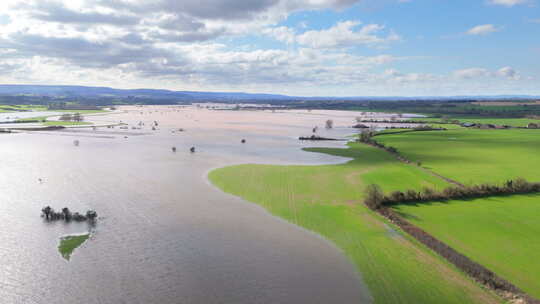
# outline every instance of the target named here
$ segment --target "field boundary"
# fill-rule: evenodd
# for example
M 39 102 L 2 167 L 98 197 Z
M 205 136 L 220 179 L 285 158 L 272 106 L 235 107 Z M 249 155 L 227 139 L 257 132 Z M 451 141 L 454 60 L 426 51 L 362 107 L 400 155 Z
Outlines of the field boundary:
M 467 274 L 476 281 L 496 293 L 504 299 L 512 303 L 540 304 L 540 300 L 534 298 L 519 288 L 503 278 L 499 276 L 482 265 L 472 260 L 420 228 L 410 223 L 390 208 L 384 207 L 374 209 L 368 204 L 365 205 L 376 212 L 397 226 L 415 239 L 429 248 L 462 271 Z
M 540 300 L 533 297 L 503 278 L 499 276 L 484 266 L 472 260 L 440 240 L 413 224 L 412 224 L 389 207 L 382 203 L 385 197 L 379 186 L 373 184 L 368 186 L 368 194 L 364 204 L 370 209 L 378 213 L 385 218 L 399 227 L 406 233 L 432 250 L 446 260 L 468 275 L 483 286 L 493 291 L 504 299 L 515 304 L 540 304 Z M 459 190 L 464 191 L 468 189 L 463 184 L 441 175 L 422 167 L 420 162 L 415 163 L 401 155 L 395 147 L 387 146 L 373 139 L 374 132 L 365 132 L 360 134 L 359 142 L 378 148 L 387 152 L 396 157 L 396 159 L 406 164 L 415 164 L 424 171 L 442 179 L 457 186 Z M 481 197 L 491 197 L 492 195 Z

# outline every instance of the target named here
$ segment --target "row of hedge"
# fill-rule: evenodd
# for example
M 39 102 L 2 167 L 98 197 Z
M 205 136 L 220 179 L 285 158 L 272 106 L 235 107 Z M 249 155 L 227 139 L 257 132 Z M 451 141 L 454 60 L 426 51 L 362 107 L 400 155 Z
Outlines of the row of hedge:
M 444 201 L 456 199 L 469 199 L 504 195 L 519 194 L 536 193 L 540 192 L 540 183 L 529 182 L 523 178 L 518 178 L 513 180 L 509 180 L 502 185 L 490 184 L 486 183 L 482 184 L 465 186 L 459 187 L 455 186 L 451 186 L 439 191 L 432 188 L 426 187 L 421 191 L 418 191 L 410 189 L 405 191 L 394 191 L 387 195 L 384 195 L 379 202 L 372 202 L 381 205 L 390 206 L 399 204 L 416 203 L 439 201 Z

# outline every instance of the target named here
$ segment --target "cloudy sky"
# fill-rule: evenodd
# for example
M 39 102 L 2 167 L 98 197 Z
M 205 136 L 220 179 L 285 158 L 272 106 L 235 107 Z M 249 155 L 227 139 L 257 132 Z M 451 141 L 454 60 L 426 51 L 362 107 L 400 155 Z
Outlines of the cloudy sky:
M 276 93 L 311 96 L 424 95 L 503 94 L 540 94 L 540 0 L 0 0 L 0 84 L 64 84 L 109 86 L 119 88 L 161 88 L 177 90 L 233 91 Z

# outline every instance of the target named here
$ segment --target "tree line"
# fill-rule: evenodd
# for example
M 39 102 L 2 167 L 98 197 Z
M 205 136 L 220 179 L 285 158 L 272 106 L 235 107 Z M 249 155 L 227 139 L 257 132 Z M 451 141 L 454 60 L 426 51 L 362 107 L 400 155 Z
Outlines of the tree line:
M 540 192 L 540 183 L 530 182 L 523 178 L 518 178 L 506 181 L 503 185 L 499 185 L 486 183 L 459 187 L 457 186 L 451 186 L 439 191 L 430 187 L 426 187 L 421 191 L 411 189 L 404 191 L 393 191 L 386 196 L 378 185 L 371 185 L 367 187 L 367 195 L 365 204 L 372 209 L 377 209 L 385 206 L 389 206 L 412 203 L 421 203 L 439 201 L 444 201 L 458 199 L 460 200 L 505 195 L 535 193 Z

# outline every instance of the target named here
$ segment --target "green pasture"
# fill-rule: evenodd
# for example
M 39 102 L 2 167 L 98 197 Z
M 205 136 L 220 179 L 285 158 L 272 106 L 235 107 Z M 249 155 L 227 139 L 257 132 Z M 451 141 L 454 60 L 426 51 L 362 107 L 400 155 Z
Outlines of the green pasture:
M 510 179 L 522 177 L 532 181 L 540 181 L 540 130 L 518 129 L 497 130 L 461 129 L 442 131 L 414 132 L 410 133 L 384 135 L 376 137 L 377 141 L 389 146 L 397 148 L 400 153 L 414 162 L 421 162 L 423 166 L 435 172 L 466 184 L 476 184 L 486 182 L 500 183 Z
M 505 125 L 517 127 L 526 127 L 530 123 L 540 123 L 540 120 L 533 119 L 529 118 L 495 118 L 483 117 L 465 116 L 461 116 L 449 115 L 451 116 L 446 116 L 449 121 L 457 120 L 461 123 L 477 123 L 486 124 Z M 428 117 L 424 118 L 420 118 L 410 119 L 413 121 L 424 121 L 437 123 L 442 121 L 442 118 Z M 446 125 L 452 125 L 450 124 L 443 124 Z
M 42 125 L 47 126 L 71 126 L 86 125 L 90 125 L 93 124 L 89 122 L 85 122 L 65 121 L 45 121 L 47 122 L 43 122 Z
M 388 153 L 364 144 L 350 143 L 348 149 L 331 149 L 319 148 L 305 150 L 353 158 L 345 164 L 335 165 L 307 166 L 241 165 L 214 170 L 209 175 L 209 179 L 222 190 L 263 206 L 273 214 L 317 233 L 332 241 L 345 252 L 361 273 L 376 303 L 499 303 L 500 299 L 485 290 L 433 253 L 410 238 L 378 215 L 369 210 L 361 203 L 365 186 L 376 182 L 386 191 L 411 188 L 420 189 L 425 186 L 440 188 L 447 186 L 445 182 L 413 166 L 400 163 Z
M 501 276 L 535 297 L 540 298 L 540 263 L 536 260 L 540 251 L 540 195 L 517 195 L 513 196 L 497 197 L 464 201 L 453 201 L 441 203 L 396 206 L 395 209 L 407 219 L 457 250 Z

